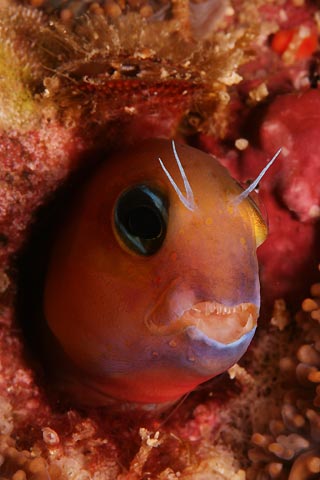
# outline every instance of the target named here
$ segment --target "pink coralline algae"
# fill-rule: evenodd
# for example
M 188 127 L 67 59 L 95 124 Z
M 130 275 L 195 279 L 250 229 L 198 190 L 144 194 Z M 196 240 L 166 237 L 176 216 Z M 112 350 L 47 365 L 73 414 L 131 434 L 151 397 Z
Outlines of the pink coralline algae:
M 262 190 L 267 190 L 276 195 L 278 202 L 289 210 L 294 218 L 298 218 L 302 222 L 316 222 L 320 217 L 320 144 L 318 140 L 320 133 L 320 94 L 318 90 L 309 90 L 305 92 L 288 94 L 276 97 L 267 108 L 259 128 L 259 147 L 266 155 L 272 155 L 280 146 L 282 149 L 281 156 L 261 186 Z M 243 155 L 244 164 L 249 163 L 251 176 L 255 162 L 259 169 L 259 150 L 250 147 Z M 248 167 L 245 173 L 249 174 Z
M 318 141 L 320 130 L 320 94 L 318 90 L 309 90 L 304 92 L 280 95 L 254 114 L 258 120 L 253 129 L 247 134 L 252 144 L 242 154 L 241 163 L 239 163 L 239 175 L 242 180 L 255 175 L 278 148 L 282 148 L 281 154 L 261 183 L 258 194 L 268 213 L 269 237 L 259 250 L 259 255 L 262 265 L 262 283 L 265 287 L 265 300 L 272 302 L 276 298 L 284 296 L 293 300 L 296 295 L 302 300 L 302 292 L 306 293 L 303 283 L 306 274 L 311 278 L 316 269 L 319 256 L 319 227 L 320 205 L 320 145 Z M 252 123 L 244 127 L 246 131 Z M 293 285 L 292 277 L 296 279 Z

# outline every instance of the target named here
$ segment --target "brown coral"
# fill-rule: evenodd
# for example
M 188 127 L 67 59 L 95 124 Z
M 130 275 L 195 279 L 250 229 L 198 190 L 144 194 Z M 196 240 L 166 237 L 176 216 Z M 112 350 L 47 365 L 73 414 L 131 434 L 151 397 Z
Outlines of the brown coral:
M 279 379 L 282 384 L 283 397 L 281 404 L 270 422 L 265 434 L 255 433 L 252 437 L 252 442 L 254 446 L 248 454 L 254 466 L 249 470 L 249 478 L 260 479 L 286 478 L 293 480 L 314 478 L 314 475 L 320 473 L 320 451 L 319 446 L 320 434 L 319 393 L 320 371 L 320 349 L 319 306 L 320 295 L 319 284 L 314 284 L 311 289 L 313 298 L 306 299 L 302 305 L 303 310 L 297 314 L 294 325 L 292 325 L 302 340 L 295 340 L 291 346 L 287 346 L 287 354 L 281 357 L 279 363 Z
M 4 259 L 2 278 L 8 273 L 8 255 L 20 247 L 26 226 L 30 222 L 33 212 L 68 173 L 85 159 L 94 162 L 98 150 L 104 154 L 117 144 L 140 140 L 145 137 L 172 136 L 183 116 L 194 110 L 209 128 L 213 128 L 213 117 L 224 112 L 229 99 L 228 89 L 239 80 L 234 71 L 247 57 L 246 51 L 253 37 L 252 29 L 218 32 L 209 44 L 187 38 L 180 31 L 176 21 L 148 22 L 137 14 L 131 13 L 113 21 L 99 15 L 84 16 L 69 27 L 47 17 L 39 11 L 18 6 L 0 10 L 0 100 L 1 104 L 0 133 L 1 186 L 0 213 L 0 257 Z M 216 128 L 222 131 L 227 123 L 220 121 Z

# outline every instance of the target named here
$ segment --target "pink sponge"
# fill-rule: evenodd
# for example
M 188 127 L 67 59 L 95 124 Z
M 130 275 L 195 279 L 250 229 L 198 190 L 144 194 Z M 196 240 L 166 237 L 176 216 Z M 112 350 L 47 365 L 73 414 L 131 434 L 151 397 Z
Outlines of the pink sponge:
M 270 105 L 260 131 L 262 148 L 270 154 L 282 145 L 281 173 L 277 179 L 280 197 L 289 210 L 293 212 L 301 221 L 313 221 L 320 218 L 320 144 L 319 140 L 320 132 L 320 92 L 314 89 L 302 94 L 291 94 L 280 96 Z
M 242 180 L 254 177 L 278 148 L 282 146 L 282 152 L 274 165 L 262 181 L 260 187 L 260 196 L 268 211 L 269 225 L 269 237 L 259 250 L 260 259 L 262 264 L 262 280 L 267 300 L 287 296 L 289 291 L 291 299 L 296 299 L 296 294 L 302 292 L 306 274 L 310 279 L 319 259 L 319 237 L 320 198 L 320 93 L 317 89 L 306 92 L 282 95 L 274 99 L 264 112 L 258 126 L 258 137 L 259 149 L 251 147 L 244 151 L 240 168 Z

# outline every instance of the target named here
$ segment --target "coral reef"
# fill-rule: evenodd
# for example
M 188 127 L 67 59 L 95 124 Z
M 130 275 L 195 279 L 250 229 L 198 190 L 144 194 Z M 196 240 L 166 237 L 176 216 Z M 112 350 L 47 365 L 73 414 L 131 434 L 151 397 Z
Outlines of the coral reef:
M 260 109 L 255 131 L 249 133 L 250 117 L 244 128 L 250 141 L 250 146 L 242 152 L 241 175 L 242 180 L 259 171 L 268 158 L 281 146 L 282 152 L 273 168 L 273 172 L 267 174 L 260 188 L 260 197 L 266 208 L 269 220 L 269 236 L 267 242 L 261 247 L 259 254 L 262 265 L 262 282 L 268 286 L 265 293 L 265 301 L 282 296 L 293 301 L 296 295 L 301 302 L 303 294 L 307 294 L 306 288 L 303 284 L 305 275 L 314 280 L 318 258 L 317 244 L 319 240 L 319 222 L 320 186 L 319 182 L 320 170 L 318 162 L 319 148 L 317 141 L 319 91 L 315 89 L 276 96 L 266 107 Z M 297 257 L 294 253 L 297 249 L 302 253 Z M 293 276 L 297 279 L 294 286 L 291 281 Z M 288 258 L 283 258 L 283 251 L 287 252 Z M 289 232 L 295 232 L 294 236 Z
M 204 43 L 195 43 L 181 34 L 175 21 L 168 21 L 163 29 L 161 22 L 150 23 L 136 14 L 125 15 L 111 24 L 104 16 L 94 15 L 78 20 L 75 26 L 69 26 L 50 20 L 42 13 L 19 6 L 1 10 L 0 34 L 2 48 L 0 52 L 1 86 L 1 139 L 2 187 L 0 221 L 1 256 L 5 270 L 7 255 L 17 249 L 23 238 L 23 232 L 34 210 L 67 175 L 82 162 L 95 162 L 118 144 L 129 143 L 147 137 L 172 136 L 183 116 L 195 110 L 199 118 L 206 118 L 213 129 L 216 115 L 222 115 L 229 98 L 226 88 L 240 80 L 234 71 L 246 58 L 246 51 L 253 36 L 252 31 L 217 32 L 217 39 L 208 46 Z M 20 200 L 10 203 L 10 210 L 7 205 L 13 197 Z M 217 122 L 219 129 L 223 129 L 225 123 Z
M 314 474 L 320 474 L 320 462 L 319 437 L 320 433 L 319 398 L 319 385 L 320 377 L 319 372 L 320 360 L 319 345 L 320 284 L 316 283 L 311 288 L 312 298 L 305 299 L 302 305 L 302 309 L 296 316 L 293 325 L 289 323 L 285 328 L 290 331 L 291 342 L 281 354 L 278 365 L 279 369 L 278 377 L 282 383 L 283 397 L 275 409 L 265 433 L 254 433 L 252 437 L 253 448 L 249 452 L 249 457 L 254 464 L 248 471 L 248 478 L 256 479 L 273 478 L 277 479 L 287 478 L 291 480 L 314 478 Z M 277 328 L 283 329 L 282 322 L 275 317 L 274 322 Z M 292 338 L 292 326 L 294 329 L 295 339 Z
M 298 0 L 234 0 L 217 6 L 217 2 L 199 2 L 91 1 L 32 0 L 23 2 L 2 0 L 0 14 L 0 165 L 0 477 L 7 480 L 56 479 L 133 480 L 145 479 L 288 480 L 317 478 L 320 472 L 319 431 L 319 361 L 319 318 L 320 290 L 317 282 L 296 317 L 293 312 L 318 274 L 316 265 L 319 261 L 319 177 L 318 155 L 319 53 L 317 41 L 320 25 L 318 2 Z M 23 333 L 15 318 L 16 268 L 13 261 L 29 234 L 38 209 L 75 170 L 98 162 L 120 144 L 147 137 L 176 135 L 217 155 L 242 182 L 254 176 L 279 146 L 284 146 L 284 153 L 259 189 L 269 214 L 270 238 L 260 252 L 264 296 L 269 307 L 276 301 L 271 322 L 267 312 L 253 344 L 240 365 L 181 400 L 175 407 L 158 415 L 116 411 L 77 409 L 58 396 L 46 375 L 26 347 Z M 204 27 L 201 6 L 213 13 L 212 21 Z

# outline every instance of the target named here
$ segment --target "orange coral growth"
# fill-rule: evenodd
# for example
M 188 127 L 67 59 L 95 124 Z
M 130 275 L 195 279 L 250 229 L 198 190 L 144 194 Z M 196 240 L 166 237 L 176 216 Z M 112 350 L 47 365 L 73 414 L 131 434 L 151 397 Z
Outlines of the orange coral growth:
M 299 29 L 290 29 L 286 30 L 279 30 L 273 37 L 271 43 L 271 48 L 277 53 L 282 55 L 289 50 L 295 50 L 291 53 L 296 60 L 300 59 L 307 58 L 315 52 L 317 48 L 318 40 L 318 36 L 316 32 L 305 32 L 299 35 Z M 295 42 L 294 46 L 291 45 L 291 42 Z

